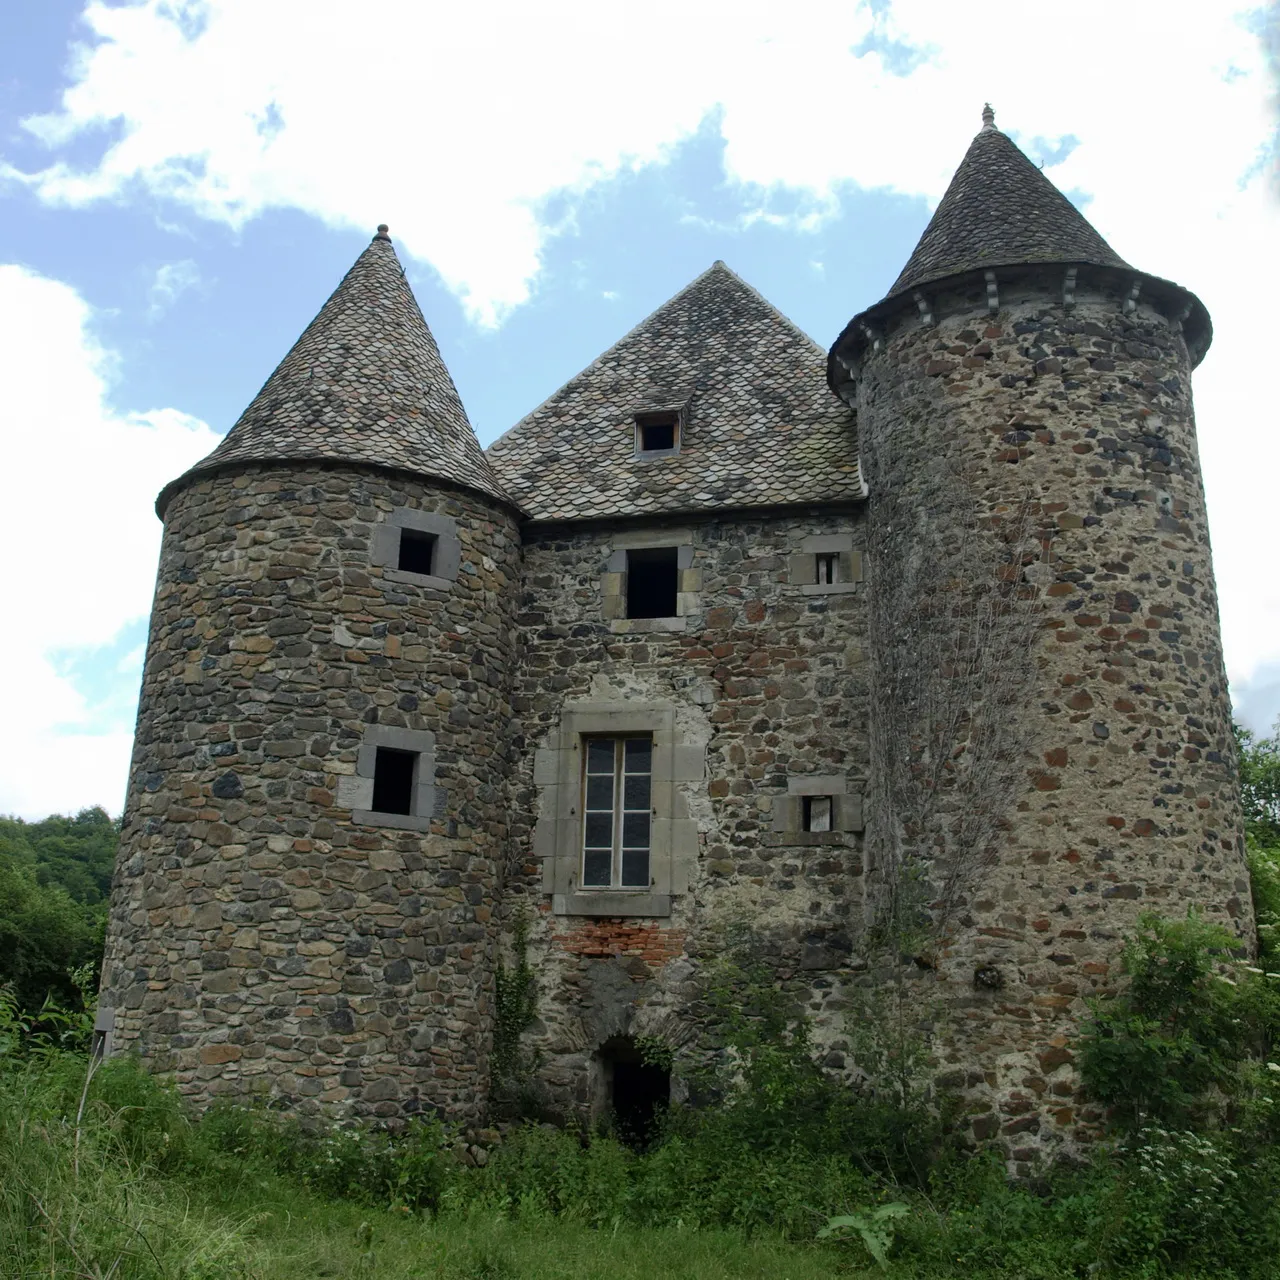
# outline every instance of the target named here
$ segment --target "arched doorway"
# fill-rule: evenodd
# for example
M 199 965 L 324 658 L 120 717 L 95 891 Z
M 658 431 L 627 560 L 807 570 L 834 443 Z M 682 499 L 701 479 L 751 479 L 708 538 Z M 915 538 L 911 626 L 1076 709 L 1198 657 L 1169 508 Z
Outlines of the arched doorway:
M 619 1140 L 636 1150 L 644 1149 L 653 1139 L 670 1102 L 671 1078 L 669 1069 L 646 1062 L 631 1036 L 614 1036 L 602 1044 L 597 1054 L 605 1109 L 611 1114 L 615 1133 Z

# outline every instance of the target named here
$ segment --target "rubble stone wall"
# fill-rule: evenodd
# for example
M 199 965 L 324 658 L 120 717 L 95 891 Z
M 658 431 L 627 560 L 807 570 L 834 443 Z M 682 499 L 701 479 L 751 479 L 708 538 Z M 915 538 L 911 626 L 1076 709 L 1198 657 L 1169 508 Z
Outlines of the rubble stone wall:
M 506 785 L 512 750 L 509 692 L 513 605 L 519 573 L 519 533 L 507 509 L 458 490 L 371 469 L 301 464 L 273 468 L 245 464 L 182 489 L 168 506 L 104 967 L 102 1005 L 116 1009 L 115 1042 L 174 1077 L 195 1100 L 270 1093 L 303 1110 L 320 1104 L 361 1114 L 392 1117 L 427 1108 L 474 1118 L 484 1106 L 491 1027 L 496 896 L 507 833 Z M 355 776 L 363 734 L 372 725 L 434 734 L 435 804 L 427 832 L 358 824 L 338 794 Z M 374 532 L 397 511 L 432 512 L 455 520 L 460 549 L 456 581 L 423 586 L 373 564 Z
M 870 494 L 868 518 L 873 527 L 892 492 L 898 513 L 914 512 L 874 545 L 897 549 L 870 566 L 870 589 L 913 551 L 915 523 L 931 519 L 925 476 L 944 457 L 974 493 L 981 520 L 1030 503 L 1040 534 L 1037 562 L 1025 566 L 1024 585 L 1036 586 L 1041 619 L 1024 706 L 1033 733 L 997 862 L 974 882 L 937 958 L 936 990 L 944 996 L 942 1083 L 968 1092 L 974 1137 L 1001 1139 L 1020 1173 L 1064 1142 L 1089 1141 L 1100 1117 L 1081 1102 L 1069 1046 L 1092 996 L 1114 980 L 1120 944 L 1144 910 L 1180 917 L 1193 904 L 1251 945 L 1253 927 L 1213 573 L 1193 421 L 1189 359 L 1178 324 L 1144 303 L 1126 315 L 1123 296 L 1084 269 L 1074 308 L 1063 308 L 1061 271 L 1000 273 L 999 312 L 989 316 L 984 287 L 930 299 L 937 324 L 922 324 L 913 304 L 894 321 L 862 365 L 858 409 Z M 997 661 L 988 674 L 993 689 L 1006 676 Z
M 818 1019 L 837 1062 L 843 1030 L 839 975 L 861 965 L 861 839 L 857 805 L 867 772 L 863 582 L 824 595 L 799 580 L 824 536 L 853 549 L 844 562 L 861 573 L 862 521 L 858 511 L 807 514 L 737 517 L 683 524 L 667 533 L 687 548 L 682 618 L 663 625 L 611 616 L 609 572 L 620 542 L 663 540 L 660 523 L 627 532 L 525 528 L 525 585 L 519 610 L 520 659 L 512 700 L 525 740 L 513 788 L 513 866 L 507 885 L 507 909 L 530 922 L 530 959 L 539 977 L 539 1021 L 527 1039 L 541 1059 L 540 1078 L 550 1105 L 562 1113 L 589 1114 L 600 1102 L 591 1096 L 592 1057 L 614 1035 L 656 1035 L 677 1046 L 694 1036 L 690 1015 L 697 965 L 720 925 L 734 918 L 750 920 L 769 949 L 777 974 Z M 538 847 L 536 824 L 548 800 L 536 772 L 538 752 L 555 741 L 566 706 L 576 703 L 671 703 L 676 709 L 677 743 L 705 748 L 705 770 L 679 783 L 683 810 L 697 825 L 697 848 L 665 918 L 599 918 L 554 914 L 542 863 L 558 852 Z M 850 830 L 814 833 L 775 829 L 800 777 L 848 780 Z

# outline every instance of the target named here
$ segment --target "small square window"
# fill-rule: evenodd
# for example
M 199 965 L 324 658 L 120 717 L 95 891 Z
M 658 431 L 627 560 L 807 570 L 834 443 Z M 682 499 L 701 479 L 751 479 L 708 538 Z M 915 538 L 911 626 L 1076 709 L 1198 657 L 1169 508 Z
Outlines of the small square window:
M 830 553 L 817 553 L 815 557 L 816 583 L 820 585 L 829 585 L 839 582 L 839 553 L 832 552 Z
M 626 602 L 628 618 L 673 618 L 677 616 L 678 572 L 678 549 L 674 547 L 627 550 Z
M 398 554 L 396 567 L 403 571 L 429 576 L 433 573 L 437 541 L 436 534 L 406 528 L 400 530 Z
M 803 827 L 806 832 L 828 832 L 832 831 L 833 801 L 831 796 L 815 796 L 803 796 Z
M 680 441 L 680 416 L 677 410 L 651 413 L 637 414 L 635 419 L 636 427 L 635 449 L 637 456 L 653 456 L 672 455 L 678 452 Z
M 618 738 L 589 738 L 584 740 L 582 885 L 582 889 L 650 888 L 653 742 L 651 736 Z
M 415 776 L 419 753 L 391 748 L 378 747 L 376 753 L 372 806 L 374 813 L 394 814 L 407 816 L 412 814 L 415 785 Z

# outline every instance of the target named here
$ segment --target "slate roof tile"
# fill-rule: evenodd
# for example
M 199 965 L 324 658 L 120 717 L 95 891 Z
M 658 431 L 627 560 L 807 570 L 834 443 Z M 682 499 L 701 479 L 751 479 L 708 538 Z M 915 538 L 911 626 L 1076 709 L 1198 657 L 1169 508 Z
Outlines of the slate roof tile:
M 569 521 L 719 509 L 851 501 L 863 497 L 853 413 L 829 394 L 824 381 L 825 353 L 725 265 L 717 262 L 488 448 L 488 457 L 501 483 L 533 521 Z M 683 408 L 686 418 L 678 455 L 638 459 L 635 452 L 635 415 L 640 411 Z
M 328 460 L 373 464 L 442 479 L 509 502 L 481 450 L 451 377 L 405 277 L 385 228 L 381 229 L 227 435 L 206 458 L 164 488 L 156 504 L 160 511 L 178 488 L 197 477 L 245 461 Z

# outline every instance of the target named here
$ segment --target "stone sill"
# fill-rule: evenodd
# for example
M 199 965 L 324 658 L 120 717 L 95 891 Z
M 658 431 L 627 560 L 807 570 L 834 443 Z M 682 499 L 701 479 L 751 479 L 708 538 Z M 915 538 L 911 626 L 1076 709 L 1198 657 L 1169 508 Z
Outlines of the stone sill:
M 671 895 L 637 891 L 611 891 L 589 892 L 575 891 L 552 895 L 552 910 L 555 915 L 606 917 L 669 917 L 671 913 Z
M 688 619 L 684 617 L 666 618 L 615 619 L 609 621 L 610 632 L 617 634 L 639 634 L 659 632 L 681 632 L 686 630 Z
M 429 832 L 432 820 L 430 816 L 405 815 L 384 813 L 364 810 L 352 810 L 352 821 L 357 825 L 423 832 Z
M 383 569 L 383 580 L 396 583 L 416 585 L 423 588 L 445 591 L 449 590 L 453 584 L 451 579 L 429 575 L 421 574 L 395 568 L 387 567 Z
M 856 591 L 861 584 L 856 582 L 839 582 L 828 584 L 805 584 L 801 586 L 801 592 L 807 596 L 820 595 L 846 594 Z
M 796 847 L 855 847 L 856 842 L 850 833 L 841 831 L 831 832 L 795 832 L 761 833 L 756 837 L 762 845 L 775 848 Z

